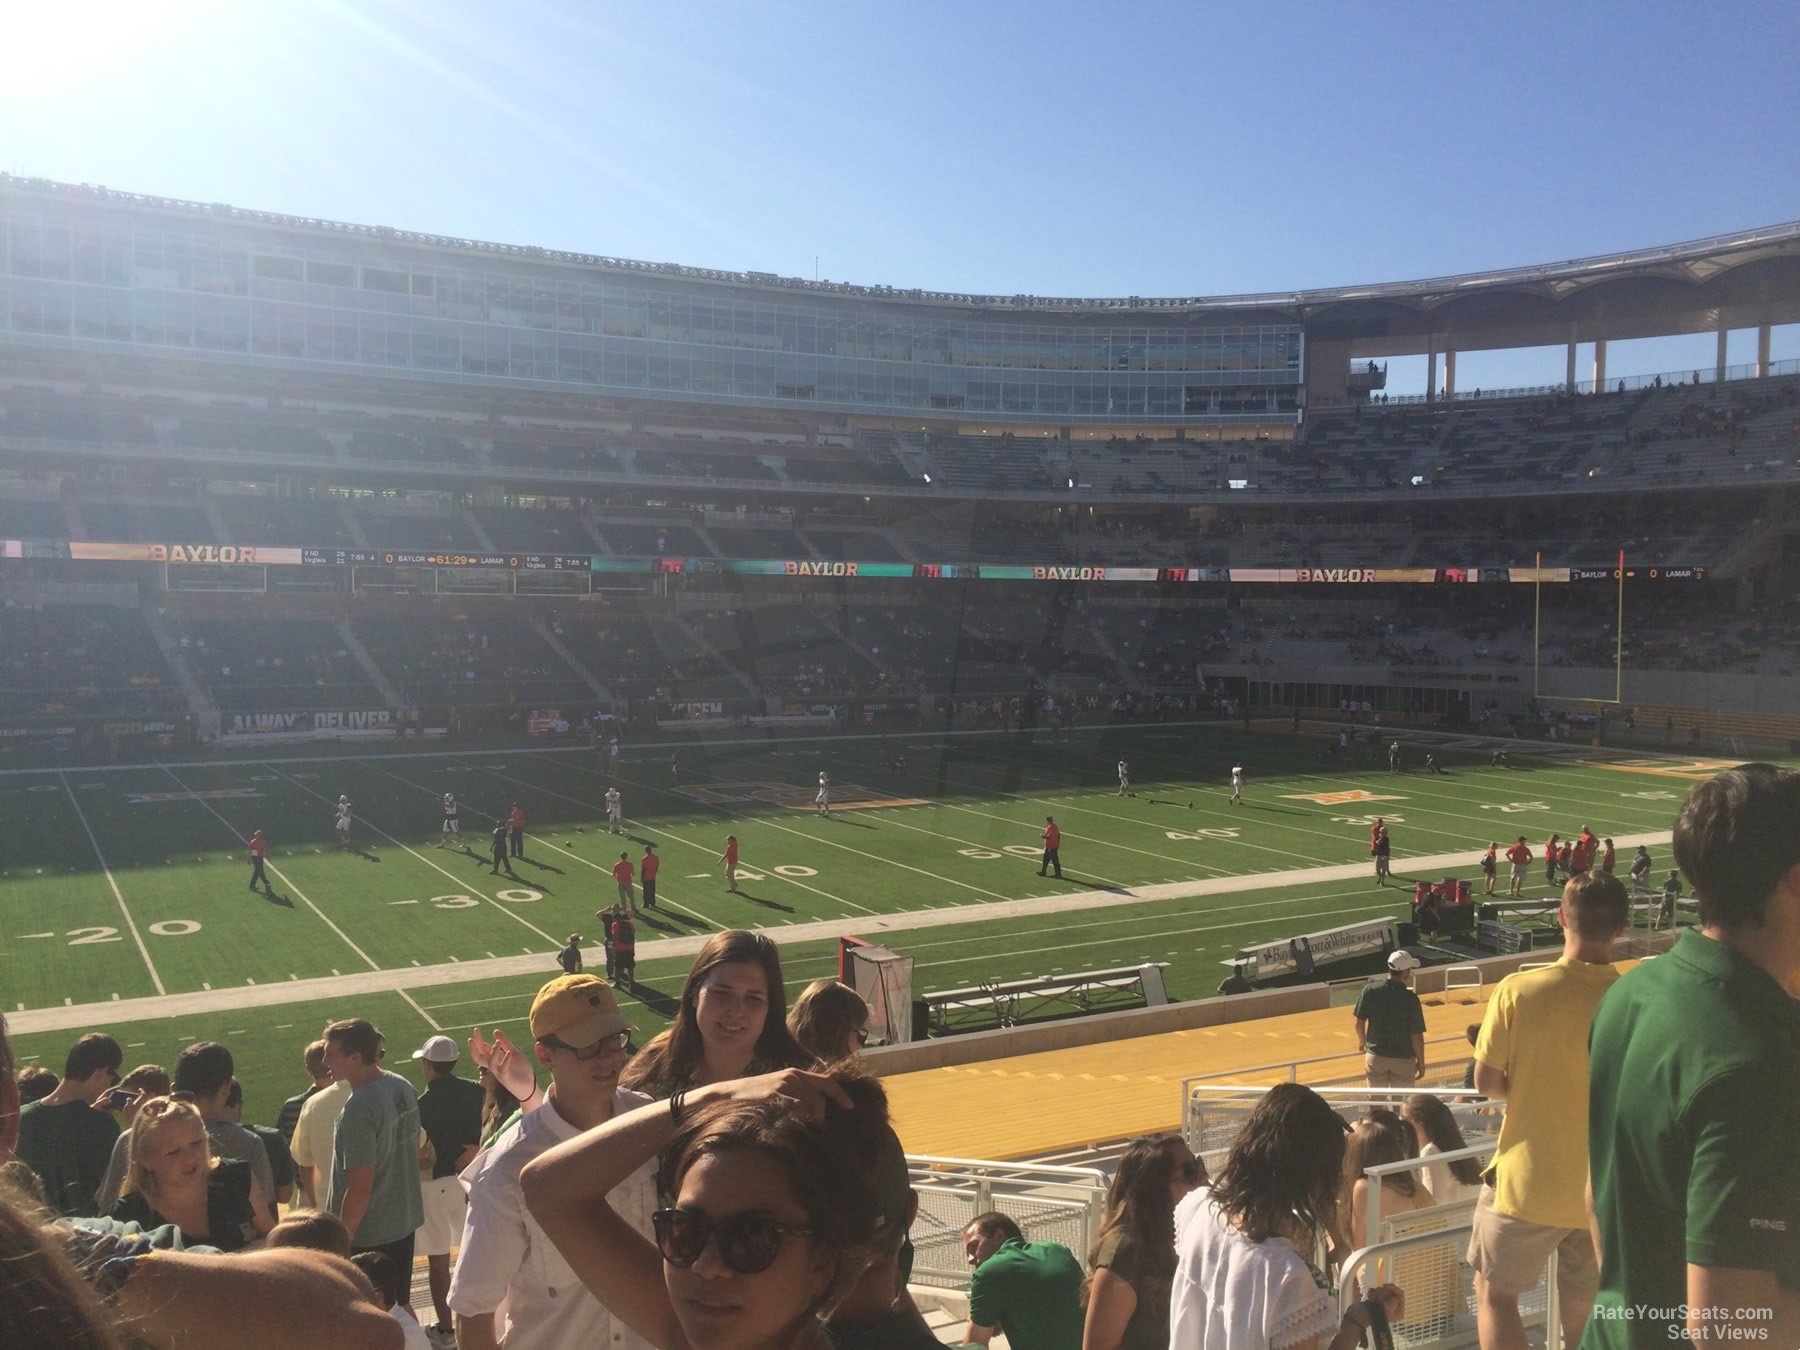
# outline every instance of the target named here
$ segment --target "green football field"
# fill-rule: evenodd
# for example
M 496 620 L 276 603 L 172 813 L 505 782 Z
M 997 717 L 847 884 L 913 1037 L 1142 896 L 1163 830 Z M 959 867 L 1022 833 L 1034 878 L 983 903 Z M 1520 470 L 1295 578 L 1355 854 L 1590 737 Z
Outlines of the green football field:
M 1476 859 L 1488 840 L 1593 830 L 1622 838 L 1665 831 L 1685 790 L 1723 762 L 1613 755 L 1522 756 L 1497 769 L 1475 741 L 1434 741 L 1445 775 L 1422 774 L 1424 739 L 1411 740 L 1400 776 L 1372 755 L 1346 763 L 1322 755 L 1329 737 L 1274 724 L 1248 732 L 1238 725 L 731 746 L 627 751 L 613 777 L 591 751 L 413 752 L 0 775 L 8 844 L 0 859 L 0 1004 L 19 1026 L 19 1050 L 56 1068 L 80 1029 L 105 1029 L 127 1045 L 127 1063 L 168 1062 L 192 1039 L 222 1038 L 236 1051 L 254 1118 L 300 1086 L 299 1050 L 330 1017 L 368 1015 L 407 1053 L 432 1030 L 522 1025 L 531 995 L 570 932 L 580 932 L 598 967 L 596 907 L 616 898 L 609 867 L 626 850 L 636 864 L 649 841 L 662 856 L 658 911 L 639 916 L 638 987 L 625 1001 L 645 1036 L 666 1020 L 691 956 L 657 954 L 656 942 L 734 927 L 814 927 L 781 944 L 790 990 L 836 969 L 836 942 L 819 920 L 857 931 L 896 915 L 879 939 L 915 961 L 914 992 L 1041 974 L 1163 960 L 1173 998 L 1211 994 L 1226 956 L 1247 945 L 1386 914 L 1406 916 L 1405 895 L 1366 876 L 1368 822 L 1379 813 L 1391 823 L 1397 877 L 1408 877 L 1407 859 L 1448 854 L 1430 872 L 1477 879 Z M 515 801 L 528 815 L 526 855 L 511 876 L 490 873 L 487 831 Z M 314 981 L 422 967 L 405 988 L 343 994 Z M 269 893 L 251 893 L 242 840 L 260 826 L 272 842 Z M 1064 880 L 1038 877 L 1039 833 L 1048 814 L 1062 827 Z M 719 859 L 728 832 L 741 840 L 740 895 L 726 894 Z M 463 847 L 440 848 L 443 792 L 462 804 Z M 338 848 L 331 825 L 340 792 L 354 802 L 352 849 Z M 626 836 L 605 833 L 603 795 L 610 783 L 622 791 Z M 196 993 L 169 1017 L 112 1002 Z M 835 809 L 823 819 L 811 807 L 818 771 L 832 774 Z M 1114 765 L 1128 756 L 1137 795 L 1119 796 Z M 1232 764 L 1247 770 L 1244 805 L 1228 802 Z M 30 1030 L 44 1009 L 58 1009 L 56 1030 Z

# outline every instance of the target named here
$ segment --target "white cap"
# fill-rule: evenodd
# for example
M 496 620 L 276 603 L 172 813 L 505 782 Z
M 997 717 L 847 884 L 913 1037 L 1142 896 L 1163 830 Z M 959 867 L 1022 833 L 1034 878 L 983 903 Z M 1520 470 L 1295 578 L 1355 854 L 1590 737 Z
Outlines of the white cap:
M 423 1060 L 434 1063 L 454 1063 L 459 1057 L 459 1051 L 455 1041 L 448 1036 L 434 1035 L 428 1039 L 420 1049 L 412 1055 L 415 1060 Z
M 1398 949 L 1389 955 L 1387 964 L 1390 971 L 1399 972 L 1405 972 L 1417 968 L 1421 963 L 1418 959 L 1403 949 Z

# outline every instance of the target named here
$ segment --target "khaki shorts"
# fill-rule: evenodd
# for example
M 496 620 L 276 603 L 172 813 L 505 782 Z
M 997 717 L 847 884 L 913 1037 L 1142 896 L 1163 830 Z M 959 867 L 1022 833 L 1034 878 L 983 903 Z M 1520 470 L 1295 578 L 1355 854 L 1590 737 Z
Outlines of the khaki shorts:
M 1491 1186 L 1483 1186 L 1475 1208 L 1471 1241 L 1466 1257 L 1468 1264 L 1499 1292 L 1516 1296 L 1533 1289 L 1543 1277 L 1552 1252 L 1558 1255 L 1558 1295 L 1563 1302 L 1591 1303 L 1598 1289 L 1598 1270 L 1589 1230 L 1542 1225 L 1497 1212 L 1492 1208 L 1495 1194 Z
M 422 1180 L 423 1223 L 417 1234 L 417 1252 L 423 1255 L 446 1255 L 459 1245 L 468 1208 L 467 1193 L 458 1176 L 453 1175 L 443 1178 Z
M 1416 1082 L 1417 1061 L 1411 1056 L 1399 1057 L 1382 1056 L 1370 1053 L 1365 1055 L 1365 1074 L 1368 1085 L 1373 1088 L 1394 1087 L 1413 1087 Z

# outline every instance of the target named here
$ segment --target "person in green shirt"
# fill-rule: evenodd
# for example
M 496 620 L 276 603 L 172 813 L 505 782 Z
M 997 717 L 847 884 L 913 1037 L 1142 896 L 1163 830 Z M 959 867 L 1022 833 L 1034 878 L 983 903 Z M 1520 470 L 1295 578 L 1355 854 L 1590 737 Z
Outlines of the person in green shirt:
M 1359 1045 L 1365 1054 L 1365 1077 L 1370 1088 L 1411 1087 L 1425 1073 L 1424 1040 L 1425 1025 L 1420 998 L 1410 986 L 1413 971 L 1421 962 L 1403 949 L 1397 949 L 1387 958 L 1388 978 L 1370 983 L 1361 991 L 1353 1012 Z
M 1012 1350 L 1081 1350 L 1084 1314 L 1079 1300 L 1085 1271 L 1068 1247 L 1054 1242 L 1027 1242 L 1015 1221 L 1003 1213 L 987 1212 L 973 1219 L 962 1233 L 965 1254 L 973 1270 L 969 1299 L 969 1321 L 964 1338 L 967 1343 L 986 1345 L 996 1333 L 1003 1331 Z
M 24 1106 L 20 1112 L 17 1156 L 31 1167 L 43 1184 L 45 1199 L 61 1215 L 89 1215 L 95 1212 L 95 1197 L 121 1130 L 114 1116 L 94 1103 L 119 1082 L 123 1051 L 114 1037 L 93 1033 L 81 1037 L 67 1054 L 62 1080 L 49 1096 Z
M 1800 1105 L 1800 920 L 1800 772 L 1751 763 L 1718 775 L 1693 789 L 1673 826 L 1674 857 L 1698 896 L 1700 927 L 1684 931 L 1662 958 L 1643 963 L 1617 981 L 1598 1006 L 1590 1040 L 1589 1210 L 1600 1261 L 1599 1286 L 1582 1350 L 1690 1343 L 1800 1344 L 1800 1165 L 1795 1162 L 1793 1132 Z

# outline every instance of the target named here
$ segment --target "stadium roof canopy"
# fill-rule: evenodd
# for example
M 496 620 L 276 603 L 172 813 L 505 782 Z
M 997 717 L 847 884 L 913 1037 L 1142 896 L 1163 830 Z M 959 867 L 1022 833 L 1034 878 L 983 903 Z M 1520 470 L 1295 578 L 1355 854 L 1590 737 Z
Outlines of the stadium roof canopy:
M 834 282 L 634 260 L 303 217 L 0 174 L 0 190 L 31 192 L 119 208 L 411 245 L 474 256 L 587 268 L 618 274 L 662 277 L 753 290 L 982 313 L 992 320 L 1026 322 L 1033 312 L 1118 324 L 1124 313 L 1157 328 L 1189 321 L 1211 324 L 1303 322 L 1311 340 L 1348 341 L 1355 356 L 1560 344 L 1800 322 L 1800 220 L 1680 243 L 1547 263 L 1421 279 L 1280 292 L 1178 297 L 1065 297 L 985 294 Z

